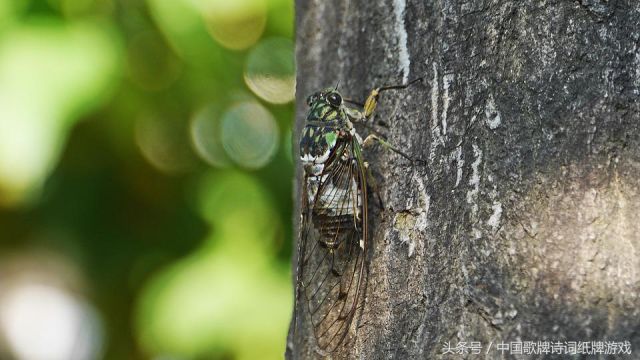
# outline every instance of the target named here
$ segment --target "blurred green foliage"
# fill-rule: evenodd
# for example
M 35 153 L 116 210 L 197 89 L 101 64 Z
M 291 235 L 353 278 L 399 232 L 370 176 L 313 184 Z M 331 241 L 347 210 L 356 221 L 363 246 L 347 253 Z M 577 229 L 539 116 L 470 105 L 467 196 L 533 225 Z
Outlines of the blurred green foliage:
M 98 359 L 259 359 L 282 358 L 292 302 L 290 274 L 293 163 L 291 159 L 291 131 L 295 77 L 293 57 L 293 1 L 285 0 L 11 0 L 0 3 L 0 263 L 17 258 L 55 258 L 73 272 L 46 271 L 61 287 L 82 298 L 96 310 L 103 334 Z M 32 271 L 26 261 L 17 271 Z

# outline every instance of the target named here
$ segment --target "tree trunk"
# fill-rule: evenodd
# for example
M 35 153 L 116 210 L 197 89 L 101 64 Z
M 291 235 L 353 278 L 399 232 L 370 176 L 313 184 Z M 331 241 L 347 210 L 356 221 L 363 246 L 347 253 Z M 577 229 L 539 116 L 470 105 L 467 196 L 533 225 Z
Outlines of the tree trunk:
M 375 147 L 366 150 L 385 207 L 370 200 L 371 250 L 367 261 L 368 279 L 364 303 L 344 344 L 333 358 L 391 359 L 515 358 L 518 349 L 498 350 L 499 343 L 536 341 L 545 342 L 597 341 L 629 344 L 633 354 L 625 358 L 640 358 L 640 4 L 637 0 L 524 1 L 494 0 L 467 1 L 441 0 L 297 0 L 297 135 L 301 131 L 306 111 L 305 96 L 337 83 L 343 95 L 362 100 L 371 88 L 424 76 L 422 83 L 406 91 L 382 93 L 375 117 L 389 124 L 382 131 L 390 143 L 427 162 L 427 167 L 413 166 L 394 153 Z M 314 358 L 313 336 L 303 331 L 289 340 L 287 356 L 297 359 Z M 466 342 L 468 354 L 480 343 L 481 355 L 447 353 L 447 346 L 462 352 L 461 342 Z M 545 353 L 517 358 L 555 357 Z

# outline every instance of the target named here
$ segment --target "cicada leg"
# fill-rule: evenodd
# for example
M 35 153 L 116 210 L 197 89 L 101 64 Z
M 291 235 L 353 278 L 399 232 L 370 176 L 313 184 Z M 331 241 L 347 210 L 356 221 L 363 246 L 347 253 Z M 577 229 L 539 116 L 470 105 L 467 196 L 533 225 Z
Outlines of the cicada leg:
M 362 106 L 362 111 L 352 108 L 347 108 L 347 115 L 356 122 L 360 122 L 366 125 L 366 120 L 370 118 L 374 112 L 377 106 L 379 95 L 384 91 L 398 89 L 404 89 L 417 82 L 422 80 L 422 78 L 417 78 L 405 84 L 379 87 L 372 90 L 364 104 L 351 100 L 345 100 L 348 102 Z M 386 148 L 391 150 L 409 160 L 415 164 L 420 164 L 425 162 L 422 160 L 413 158 L 402 151 L 385 140 L 373 129 L 371 129 L 374 133 L 367 136 L 362 143 L 363 148 L 374 142 L 378 142 Z
M 402 151 L 385 140 L 381 138 L 374 134 L 369 134 L 365 139 L 362 144 L 363 148 L 368 146 L 375 142 L 380 143 L 384 147 L 398 154 L 412 162 L 415 165 L 420 165 L 425 163 L 425 160 L 415 158 L 408 155 Z
M 363 164 L 366 170 L 367 182 L 371 189 L 375 194 L 380 206 L 380 208 L 384 209 L 384 205 L 381 197 L 380 194 L 377 182 L 375 178 L 372 173 L 371 169 L 368 162 L 364 160 Z

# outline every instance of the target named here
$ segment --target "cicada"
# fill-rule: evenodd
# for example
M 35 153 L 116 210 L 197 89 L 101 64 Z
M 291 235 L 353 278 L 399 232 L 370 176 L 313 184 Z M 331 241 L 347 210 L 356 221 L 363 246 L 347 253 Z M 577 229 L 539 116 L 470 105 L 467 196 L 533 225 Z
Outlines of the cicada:
M 330 353 L 339 348 L 348 333 L 361 301 L 366 279 L 366 257 L 369 250 L 368 207 L 368 195 L 372 180 L 363 149 L 373 143 L 379 143 L 413 161 L 413 159 L 375 134 L 371 134 L 363 140 L 354 127 L 356 123 L 367 123 L 372 116 L 377 105 L 379 96 L 384 91 L 404 88 L 421 79 L 417 79 L 406 84 L 380 87 L 372 90 L 365 102 L 361 103 L 343 98 L 336 87 L 317 92 L 307 98 L 308 112 L 300 142 L 300 158 L 303 168 L 303 176 L 300 232 L 298 242 L 298 255 L 295 321 L 297 328 L 298 316 L 303 312 L 309 315 L 316 343 L 320 353 Z

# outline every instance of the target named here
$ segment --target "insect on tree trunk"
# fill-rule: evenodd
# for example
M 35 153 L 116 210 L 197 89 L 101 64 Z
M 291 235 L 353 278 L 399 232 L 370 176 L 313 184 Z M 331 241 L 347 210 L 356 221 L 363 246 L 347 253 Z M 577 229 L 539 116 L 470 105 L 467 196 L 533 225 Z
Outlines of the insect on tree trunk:
M 426 160 L 427 166 L 412 166 L 406 159 L 378 147 L 367 148 L 366 153 L 384 205 L 369 200 L 370 251 L 367 255 L 367 282 L 362 305 L 345 340 L 332 358 L 395 359 L 513 358 L 518 350 L 508 343 L 546 342 L 597 342 L 631 354 L 624 358 L 640 358 L 640 89 L 640 2 L 633 0 L 526 1 L 298 0 L 296 5 L 298 81 L 296 135 L 300 135 L 307 109 L 304 98 L 315 91 L 337 84 L 343 95 L 362 101 L 370 89 L 423 76 L 424 80 L 411 89 L 381 94 L 375 118 L 387 124 L 376 128 L 406 153 Z M 316 358 L 312 337 L 302 326 L 296 336 L 289 335 L 287 357 L 295 359 Z M 544 353 L 521 358 L 559 356 Z M 480 345 L 481 355 L 472 354 Z

